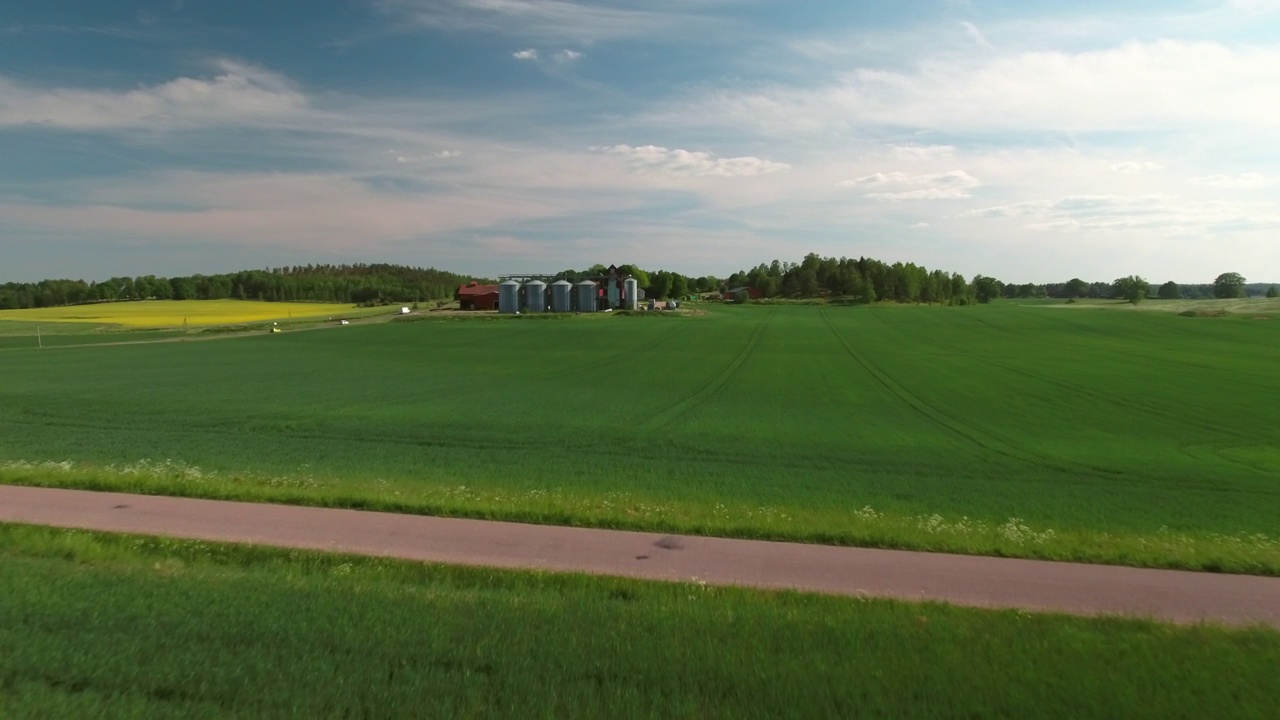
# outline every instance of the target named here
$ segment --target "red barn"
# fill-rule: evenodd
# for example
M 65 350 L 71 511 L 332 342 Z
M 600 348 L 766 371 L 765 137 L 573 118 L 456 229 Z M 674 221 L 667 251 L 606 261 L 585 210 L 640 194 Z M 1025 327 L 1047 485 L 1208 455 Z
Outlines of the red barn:
M 499 287 L 495 285 L 482 285 L 473 281 L 466 285 L 460 286 L 455 294 L 455 299 L 459 302 L 461 310 L 498 310 Z
M 739 293 L 744 293 L 748 299 L 760 299 L 763 297 L 761 292 L 755 287 L 742 286 L 728 289 L 721 294 L 722 300 L 729 302 L 736 300 Z

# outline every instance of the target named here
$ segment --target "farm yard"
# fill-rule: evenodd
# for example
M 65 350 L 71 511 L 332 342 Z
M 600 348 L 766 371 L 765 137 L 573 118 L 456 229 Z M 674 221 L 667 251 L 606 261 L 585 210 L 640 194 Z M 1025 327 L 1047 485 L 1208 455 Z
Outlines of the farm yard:
M 624 317 L 569 318 L 558 322 L 390 322 L 323 332 L 246 336 L 216 342 L 0 350 L 0 479 L 6 482 L 292 502 L 558 523 L 1280 575 L 1280 544 L 1274 507 L 1280 501 L 1279 325 L 1246 315 L 1217 318 L 1010 304 L 977 308 L 721 306 L 702 316 L 656 322 Z

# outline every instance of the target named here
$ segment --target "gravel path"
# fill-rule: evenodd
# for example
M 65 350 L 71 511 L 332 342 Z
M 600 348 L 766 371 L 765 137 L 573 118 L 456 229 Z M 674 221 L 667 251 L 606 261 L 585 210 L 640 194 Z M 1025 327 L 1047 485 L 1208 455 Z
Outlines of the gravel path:
M 844 595 L 944 601 L 962 605 L 1052 611 L 1089 615 L 1126 615 L 1181 622 L 1210 621 L 1231 624 L 1261 623 L 1280 628 L 1280 578 L 1216 574 L 968 556 L 559 527 L 369 512 L 0 485 L 0 521 L 301 548 L 467 565 L 569 571 L 671 581 L 703 581 L 711 584 L 797 589 Z

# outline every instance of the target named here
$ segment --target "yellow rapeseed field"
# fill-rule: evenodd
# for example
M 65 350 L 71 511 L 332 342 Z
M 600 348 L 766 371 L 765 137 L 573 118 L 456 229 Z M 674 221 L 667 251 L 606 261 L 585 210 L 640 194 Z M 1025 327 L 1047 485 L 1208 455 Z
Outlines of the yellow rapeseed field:
M 0 320 L 52 323 L 96 323 L 138 328 L 182 327 L 184 323 L 190 327 L 228 325 L 277 320 L 349 317 L 387 311 L 383 309 L 356 308 L 350 304 L 296 303 L 229 300 L 192 300 L 178 301 L 153 300 L 145 301 L 105 303 L 37 309 L 0 311 Z

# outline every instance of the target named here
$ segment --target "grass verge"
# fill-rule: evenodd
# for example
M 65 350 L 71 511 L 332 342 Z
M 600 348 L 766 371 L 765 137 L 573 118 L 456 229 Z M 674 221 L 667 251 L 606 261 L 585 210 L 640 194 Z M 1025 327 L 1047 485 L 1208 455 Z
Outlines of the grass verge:
M 7 717 L 693 717 L 702 718 L 903 717 L 1269 717 L 1280 700 L 1274 669 L 1280 662 L 1280 635 L 1268 629 L 1229 630 L 1209 625 L 1179 627 L 1138 620 L 1080 618 L 705 586 L 441 566 L 310 552 L 0 524 L 0 715 Z
M 860 508 L 766 506 L 692 500 L 656 501 L 630 492 L 576 493 L 560 490 L 484 490 L 466 486 L 380 480 L 371 482 L 316 478 L 309 475 L 221 474 L 169 461 L 102 467 L 70 463 L 9 462 L 0 463 L 0 482 L 33 486 L 347 508 L 569 526 L 621 529 L 880 548 L 1274 576 L 1280 576 L 1280 537 L 1259 533 L 1228 534 L 1161 529 L 1150 533 L 1036 527 L 1016 517 L 998 523 L 939 514 L 903 514 L 864 506 Z

